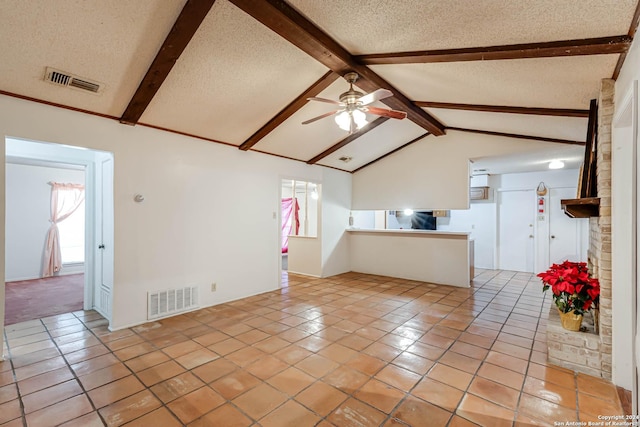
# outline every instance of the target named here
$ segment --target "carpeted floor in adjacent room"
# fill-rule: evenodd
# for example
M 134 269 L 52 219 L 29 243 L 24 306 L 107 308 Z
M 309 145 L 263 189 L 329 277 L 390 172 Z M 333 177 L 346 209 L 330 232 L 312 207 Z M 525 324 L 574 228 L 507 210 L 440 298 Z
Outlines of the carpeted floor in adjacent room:
M 6 282 L 5 301 L 5 325 L 10 325 L 30 320 L 82 310 L 84 294 L 84 274 L 75 274 L 39 279 L 10 282 Z

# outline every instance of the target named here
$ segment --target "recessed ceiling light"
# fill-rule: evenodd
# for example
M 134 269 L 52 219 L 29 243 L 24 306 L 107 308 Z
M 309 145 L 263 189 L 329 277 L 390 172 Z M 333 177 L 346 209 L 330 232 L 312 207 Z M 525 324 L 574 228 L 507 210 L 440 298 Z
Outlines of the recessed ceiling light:
M 548 164 L 549 169 L 560 169 L 564 167 L 565 165 L 565 163 L 563 161 L 559 160 L 553 160 Z

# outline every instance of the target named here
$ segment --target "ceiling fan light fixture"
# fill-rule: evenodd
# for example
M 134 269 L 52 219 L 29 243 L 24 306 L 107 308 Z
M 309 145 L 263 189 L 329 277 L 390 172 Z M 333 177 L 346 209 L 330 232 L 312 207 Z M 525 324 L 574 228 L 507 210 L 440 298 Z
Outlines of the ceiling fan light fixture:
M 553 160 L 548 164 L 549 169 L 559 169 L 564 168 L 565 164 L 563 161 L 559 160 Z
M 343 111 L 335 116 L 335 121 L 341 129 L 347 131 L 351 131 L 352 127 L 352 121 L 355 125 L 355 128 L 360 129 L 368 123 L 366 119 L 366 114 L 362 111 L 358 109 L 351 111 Z
M 347 111 L 343 111 L 335 116 L 335 121 L 338 126 L 342 129 L 349 132 L 350 128 L 351 117 L 350 115 Z
M 357 128 L 360 129 L 367 124 L 366 115 L 363 111 L 357 109 L 352 112 L 353 120 L 355 121 L 356 125 Z

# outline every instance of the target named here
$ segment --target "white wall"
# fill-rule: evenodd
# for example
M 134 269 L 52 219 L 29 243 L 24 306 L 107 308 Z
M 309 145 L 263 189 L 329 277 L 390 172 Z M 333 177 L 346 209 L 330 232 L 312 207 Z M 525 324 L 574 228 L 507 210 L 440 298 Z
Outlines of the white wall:
M 639 188 L 637 180 L 635 187 L 632 185 L 634 173 L 638 166 L 637 148 L 637 130 L 631 125 L 638 120 L 638 99 L 631 99 L 628 106 L 628 98 L 633 92 L 634 83 L 640 78 L 640 46 L 638 40 L 634 40 L 615 85 L 614 103 L 615 107 L 615 117 L 612 132 L 612 227 L 612 316 L 612 379 L 615 384 L 634 391 L 633 401 L 637 404 L 639 397 L 633 387 L 634 368 L 638 362 L 633 360 L 634 352 L 637 356 L 640 343 L 634 335 L 634 327 L 637 322 L 637 274 L 638 238 L 637 231 L 640 226 L 638 212 L 634 205 L 637 201 Z M 625 107 L 630 107 L 628 123 L 620 123 Z M 630 235 L 630 231 L 635 228 L 635 234 Z M 632 153 L 636 153 L 635 160 Z
M 5 360 L 5 352 L 6 346 L 4 342 L 4 329 L 5 307 L 5 256 L 0 256 L 0 361 Z M 5 211 L 4 207 L 5 201 L 5 195 L 6 191 L 4 183 L 0 183 L 0 248 L 4 251 L 5 239 L 5 217 Z M 6 157 L 5 150 L 0 149 L 0 177 L 5 177 L 6 163 Z M 3 137 L 2 139 L 0 132 L 0 144 L 2 144 Z
M 529 151 L 552 143 L 512 139 L 467 133 L 449 130 L 445 136 L 437 137 L 429 136 L 353 174 L 353 193 L 352 208 L 359 210 L 374 210 L 378 209 L 401 210 L 408 207 L 418 210 L 443 209 L 467 209 L 469 205 L 469 159 L 473 158 Z
M 490 184 L 501 190 L 512 189 L 537 189 L 539 182 L 544 182 L 547 188 L 560 187 L 577 187 L 579 171 L 578 169 L 562 169 L 558 170 L 548 170 L 539 172 L 519 173 L 495 175 L 490 177 Z
M 22 164 L 8 163 L 6 167 L 6 268 L 5 277 L 6 281 L 27 280 L 41 277 L 42 271 L 42 259 L 46 237 L 49 228 L 51 187 L 48 182 L 58 182 L 84 184 L 84 171 Z
M 352 194 L 351 193 L 351 174 L 331 173 L 324 176 L 321 188 L 320 234 L 322 238 L 322 278 L 346 272 L 351 271 L 349 239 L 345 230 L 349 227 L 349 218 Z
M 116 329 L 146 321 L 146 292 L 189 285 L 200 287 L 200 306 L 212 305 L 278 288 L 280 282 L 278 265 L 279 251 L 277 213 L 280 209 L 279 193 L 283 174 L 316 182 L 335 182 L 350 189 L 351 175 L 339 171 L 221 145 L 139 126 L 129 127 L 114 121 L 0 95 L 0 135 L 66 144 L 113 152 L 115 169 L 114 195 L 115 201 L 115 267 L 112 328 Z M 334 245 L 327 248 L 327 270 L 344 271 L 344 257 L 332 257 L 331 251 L 345 251 L 346 242 L 340 237 L 329 236 L 335 239 Z M 336 195 L 335 211 L 323 213 L 324 222 L 339 221 L 344 229 L 348 216 L 343 200 L 349 196 L 346 192 Z M 336 186 L 323 187 L 324 197 L 331 199 Z M 145 203 L 134 203 L 133 196 L 139 193 L 145 196 Z M 209 292 L 212 281 L 217 282 L 217 293 Z M 340 218 L 331 218 L 342 210 Z M 0 210 L 4 214 L 4 198 Z
M 471 202 L 469 210 L 453 210 L 449 211 L 449 217 L 441 217 L 437 218 L 437 226 L 438 230 L 449 231 L 461 231 L 470 233 L 469 238 L 474 240 L 474 267 L 481 268 L 492 269 L 496 268 L 495 262 L 495 258 L 497 231 L 496 228 L 497 223 L 496 208 L 496 202 L 489 202 L 481 201 L 479 202 Z
M 371 229 L 375 229 L 375 225 L 376 223 L 375 219 L 376 213 L 375 211 L 363 211 L 357 210 L 359 211 L 352 211 L 353 224 L 352 225 L 353 228 Z

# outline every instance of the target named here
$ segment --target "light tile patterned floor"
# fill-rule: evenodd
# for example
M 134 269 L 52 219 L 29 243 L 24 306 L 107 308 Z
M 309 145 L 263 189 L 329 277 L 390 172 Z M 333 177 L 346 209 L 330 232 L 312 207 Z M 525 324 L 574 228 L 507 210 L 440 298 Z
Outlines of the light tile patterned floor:
M 549 300 L 544 302 L 539 280 L 530 274 L 484 270 L 477 275 L 472 288 L 466 289 L 352 273 L 324 279 L 313 279 L 291 275 L 287 285 L 280 290 L 116 332 L 107 331 L 104 320 L 95 312 L 78 312 L 9 326 L 6 331 L 10 359 L 0 363 L 0 426 L 182 426 L 408 426 L 512 426 L 552 425 L 556 422 L 597 420 L 597 416 L 623 414 L 615 388 L 610 382 L 546 365 L 545 323 Z

